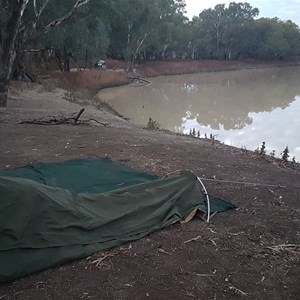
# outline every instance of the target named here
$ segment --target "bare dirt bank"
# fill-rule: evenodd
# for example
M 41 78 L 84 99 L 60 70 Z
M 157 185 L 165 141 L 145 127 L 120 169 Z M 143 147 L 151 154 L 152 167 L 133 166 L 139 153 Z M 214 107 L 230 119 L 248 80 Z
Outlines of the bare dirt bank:
M 178 169 L 191 170 L 197 175 L 205 178 L 275 185 L 271 186 L 230 183 L 206 182 L 209 193 L 232 202 L 238 206 L 239 210 L 216 215 L 208 225 L 197 219 L 183 225 L 177 224 L 138 241 L 114 250 L 96 254 L 88 260 L 84 259 L 50 269 L 16 281 L 4 284 L 0 288 L 0 299 L 199 299 L 298 299 L 300 292 L 299 280 L 300 268 L 300 231 L 300 177 L 299 164 L 292 169 L 275 160 L 263 158 L 253 153 L 209 141 L 157 131 L 146 130 L 102 111 L 87 106 L 83 118 L 95 118 L 110 125 L 106 127 L 99 125 L 70 125 L 48 126 L 22 124 L 18 122 L 48 115 L 67 114 L 81 110 L 81 106 L 65 101 L 65 91 L 57 89 L 51 92 L 45 91 L 42 86 L 19 86 L 11 90 L 6 111 L 0 111 L 0 169 L 18 167 L 37 162 L 54 162 L 83 157 L 110 157 L 119 163 L 155 174 L 162 175 Z M 98 266 L 90 262 L 99 259 L 103 259 Z M 185 243 L 194 238 L 198 239 Z

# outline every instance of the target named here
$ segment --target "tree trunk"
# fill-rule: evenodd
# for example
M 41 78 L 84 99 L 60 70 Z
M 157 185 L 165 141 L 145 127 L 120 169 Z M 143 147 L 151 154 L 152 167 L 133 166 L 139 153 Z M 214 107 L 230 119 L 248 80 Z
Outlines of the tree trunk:
M 49 0 L 45 0 L 42 6 L 37 11 L 36 1 L 33 1 L 33 5 L 35 17 L 35 21 L 31 23 L 22 22 L 22 18 L 25 10 L 30 0 L 8 0 L 11 2 L 12 10 L 11 16 L 7 23 L 6 28 L 7 37 L 5 39 L 3 43 L 3 50 L 0 54 L 0 106 L 5 107 L 7 102 L 8 85 L 11 77 L 16 58 L 16 55 L 22 53 L 22 48 L 24 41 L 30 37 L 36 36 L 36 26 L 41 14 L 48 4 Z M 62 17 L 51 22 L 45 26 L 42 31 L 46 34 L 50 29 L 59 25 L 72 16 L 80 6 L 87 4 L 90 0 L 77 0 L 71 9 Z M 27 24 L 30 26 L 26 28 Z M 29 27 L 32 28 L 28 31 Z M 21 29 L 19 27 L 23 25 Z
M 86 48 L 85 57 L 85 62 L 84 69 L 87 69 L 88 65 L 88 51 Z
M 6 82 L 1 77 L 0 80 L 0 108 L 2 107 L 6 107 L 7 105 L 7 96 L 8 90 Z
M 126 70 L 131 70 L 134 64 L 134 63 L 136 56 L 140 49 L 146 39 L 150 34 L 150 32 L 146 32 L 142 38 L 137 40 L 136 45 L 136 47 L 134 51 L 131 55 L 131 58 L 129 64 L 127 61 L 127 66 Z
M 0 63 L 1 68 L 0 73 L 0 107 L 6 107 L 7 103 L 7 96 L 9 80 L 10 80 L 14 63 L 16 56 L 16 41 L 23 14 L 27 4 L 29 0 L 22 0 L 18 1 L 14 0 L 15 2 L 13 7 L 12 16 L 8 22 L 6 27 L 7 37 L 4 42 L 3 49 L 3 53 L 1 54 Z
M 66 72 L 70 72 L 70 60 L 69 55 L 67 51 L 65 45 L 63 48 L 63 71 Z
M 0 108 L 2 107 L 6 107 L 7 105 L 7 96 L 8 90 L 6 81 L 6 77 L 3 64 L 3 58 L 1 54 L 0 69 Z

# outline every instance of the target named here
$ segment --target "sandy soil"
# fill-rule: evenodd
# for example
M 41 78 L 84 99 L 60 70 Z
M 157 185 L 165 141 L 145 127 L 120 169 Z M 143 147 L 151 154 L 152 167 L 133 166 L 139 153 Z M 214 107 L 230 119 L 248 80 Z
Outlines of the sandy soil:
M 262 157 L 253 153 L 210 141 L 140 128 L 105 112 L 87 106 L 82 118 L 95 118 L 110 125 L 106 127 L 98 124 L 50 126 L 19 124 L 20 121 L 51 115 L 66 115 L 80 110 L 80 106 L 65 100 L 65 91 L 57 89 L 51 92 L 44 91 L 42 86 L 23 86 L 23 90 L 12 89 L 6 110 L 0 112 L 0 168 L 5 169 L 18 167 L 37 162 L 54 162 L 83 157 L 109 157 L 122 164 L 159 175 L 180 169 L 192 170 L 196 175 L 210 179 L 251 182 L 260 185 L 251 185 L 205 181 L 209 193 L 238 205 L 238 210 L 215 215 L 209 225 L 196 219 L 184 225 L 176 224 L 140 240 L 106 252 L 93 255 L 90 259 L 83 259 L 47 270 L 0 286 L 0 299 L 186 299 L 299 299 L 300 291 L 300 168 L 283 165 L 279 160 Z M 91 263 L 99 258 L 104 258 L 98 265 Z M 195 241 L 185 242 L 196 237 Z

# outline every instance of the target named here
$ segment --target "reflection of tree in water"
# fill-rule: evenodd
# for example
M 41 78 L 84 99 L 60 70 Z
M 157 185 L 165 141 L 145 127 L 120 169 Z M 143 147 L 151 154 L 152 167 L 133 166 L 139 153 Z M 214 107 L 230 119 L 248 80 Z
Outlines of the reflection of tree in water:
M 210 126 L 214 129 L 219 129 L 223 125 L 225 130 L 234 129 L 240 129 L 247 125 L 252 124 L 252 119 L 248 113 L 269 112 L 277 108 L 287 108 L 289 104 L 295 100 L 295 96 L 300 94 L 300 89 L 298 81 L 300 68 L 290 72 L 283 69 L 261 70 L 232 72 L 225 74 L 224 73 L 212 74 L 195 85 L 195 83 L 183 84 L 181 89 L 183 95 L 179 98 L 183 99 L 187 98 L 189 105 L 188 110 L 191 111 L 190 119 L 196 118 L 199 124 L 206 126 Z M 185 111 L 181 117 L 185 117 Z
M 140 88 L 124 88 L 121 99 L 112 104 L 122 114 L 131 118 L 134 122 L 146 125 L 150 116 L 165 128 L 172 130 L 181 126 L 182 120 L 186 118 L 186 112 L 191 111 L 189 119 L 195 119 L 203 126 L 210 126 L 214 129 L 219 129 L 221 125 L 226 129 L 240 129 L 253 122 L 248 113 L 269 112 L 277 108 L 286 108 L 294 100 L 296 95 L 300 95 L 300 87 L 299 82 L 300 68 L 281 68 L 208 73 L 177 76 L 153 78 L 153 84 L 149 86 Z
M 239 119 L 234 126 L 233 129 L 241 129 L 245 126 L 243 124 L 247 125 L 251 125 L 253 121 L 253 119 L 251 117 L 247 116 L 246 120 L 242 120 L 242 118 L 240 122 Z
M 222 125 L 223 125 L 225 130 L 233 129 L 238 130 L 242 129 L 243 127 L 247 125 L 251 125 L 253 121 L 253 119 L 247 115 L 245 116 L 239 116 L 235 118 L 225 117 L 227 118 L 222 118 L 218 120 L 214 119 L 209 123 L 204 124 L 199 116 L 196 118 L 198 123 L 201 125 L 206 126 L 210 126 L 212 129 L 219 130 Z

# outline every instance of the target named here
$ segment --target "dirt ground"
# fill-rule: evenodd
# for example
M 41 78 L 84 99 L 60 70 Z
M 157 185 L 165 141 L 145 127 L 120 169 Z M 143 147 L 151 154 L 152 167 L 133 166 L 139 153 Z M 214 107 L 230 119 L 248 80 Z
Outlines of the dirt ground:
M 109 251 L 98 253 L 89 258 L 68 263 L 0 286 L 0 299 L 180 299 L 300 299 L 300 166 L 284 166 L 279 160 L 262 157 L 253 153 L 207 140 L 140 128 L 108 113 L 87 106 L 82 118 L 94 118 L 110 125 L 105 127 L 95 123 L 88 125 L 60 125 L 56 126 L 20 124 L 18 122 L 48 115 L 64 115 L 79 111 L 81 107 L 64 99 L 65 91 L 57 89 L 50 92 L 44 90 L 42 86 L 29 86 L 11 90 L 7 109 L 0 112 L 0 169 L 10 169 L 38 162 L 55 162 L 84 157 L 109 157 L 122 164 L 159 175 L 164 175 L 174 170 L 185 169 L 193 171 L 196 175 L 209 179 L 258 183 L 254 185 L 205 181 L 209 193 L 238 205 L 238 210 L 215 215 L 208 225 L 197 218 L 186 224 L 176 224 L 137 241 Z M 98 265 L 92 262 L 98 259 Z

